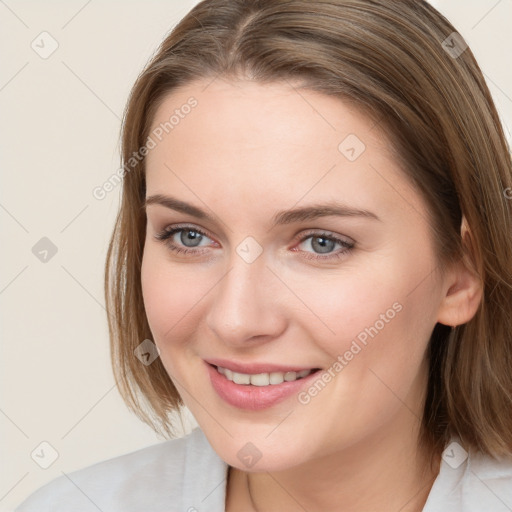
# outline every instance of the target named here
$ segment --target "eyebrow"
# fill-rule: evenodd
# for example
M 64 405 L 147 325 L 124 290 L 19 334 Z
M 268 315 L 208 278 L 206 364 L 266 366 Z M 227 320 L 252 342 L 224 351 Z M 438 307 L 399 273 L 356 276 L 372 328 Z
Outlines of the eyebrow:
M 304 221 L 308 221 L 323 217 L 331 216 L 352 217 L 359 217 L 377 220 L 381 220 L 376 214 L 368 210 L 364 209 L 353 208 L 335 201 L 324 203 L 311 205 L 278 212 L 273 216 L 272 223 L 272 227 Z M 198 207 L 172 197 L 160 194 L 156 194 L 146 198 L 143 208 L 149 205 L 157 204 L 176 211 L 194 216 L 198 218 L 214 222 L 214 217 Z

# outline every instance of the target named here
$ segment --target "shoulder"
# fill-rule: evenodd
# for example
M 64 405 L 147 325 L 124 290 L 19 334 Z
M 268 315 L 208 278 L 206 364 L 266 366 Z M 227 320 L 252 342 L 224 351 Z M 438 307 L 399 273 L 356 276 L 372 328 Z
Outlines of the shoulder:
M 423 512 L 438 512 L 446 510 L 452 512 L 486 512 L 490 510 L 494 512 L 510 512 L 512 508 L 512 457 L 504 457 L 500 459 L 496 459 L 480 452 L 470 450 L 468 454 L 457 440 L 452 440 L 443 453 L 443 458 L 438 476 L 433 486 Z
M 222 510 L 225 498 L 225 482 L 228 466 L 213 450 L 201 430 L 197 427 L 187 436 L 157 444 L 128 454 L 113 458 L 61 476 L 42 487 L 30 496 L 17 508 L 15 512 L 70 512 L 85 512 L 102 510 L 106 512 L 167 511 L 172 507 L 177 510 L 192 510 L 207 505 L 208 510 Z

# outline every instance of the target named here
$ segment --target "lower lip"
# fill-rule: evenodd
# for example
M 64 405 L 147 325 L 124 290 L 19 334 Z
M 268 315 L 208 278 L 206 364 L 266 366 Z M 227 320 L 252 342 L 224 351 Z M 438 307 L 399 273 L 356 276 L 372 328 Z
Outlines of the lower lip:
M 206 363 L 212 385 L 215 390 L 220 397 L 229 404 L 241 409 L 256 411 L 268 408 L 284 400 L 294 394 L 298 394 L 302 388 L 306 386 L 317 375 L 318 371 L 313 372 L 307 376 L 294 381 L 284 382 L 280 384 L 264 386 L 244 385 L 234 383 L 218 372 L 216 368 Z

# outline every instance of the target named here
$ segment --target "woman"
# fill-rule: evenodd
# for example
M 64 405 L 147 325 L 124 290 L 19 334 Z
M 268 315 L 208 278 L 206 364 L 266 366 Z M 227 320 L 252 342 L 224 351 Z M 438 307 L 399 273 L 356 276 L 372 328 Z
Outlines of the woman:
M 185 403 L 200 426 L 185 438 L 173 440 L 72 473 L 43 487 L 17 510 L 179 511 L 485 511 L 512 510 L 512 322 L 511 160 L 496 110 L 474 57 L 452 25 L 426 2 L 377 0 L 206 0 L 194 8 L 167 38 L 134 85 L 125 115 L 123 138 L 123 196 L 106 266 L 106 289 L 114 373 L 127 404 L 158 431 L 173 434 L 169 414 Z

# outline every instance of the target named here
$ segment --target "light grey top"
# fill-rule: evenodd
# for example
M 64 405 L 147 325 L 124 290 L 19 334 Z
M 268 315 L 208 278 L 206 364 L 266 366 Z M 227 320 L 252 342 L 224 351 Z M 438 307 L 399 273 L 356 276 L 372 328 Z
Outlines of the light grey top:
M 196 428 L 185 437 L 168 441 L 99 463 L 57 478 L 35 492 L 18 507 L 16 512 L 224 512 L 228 465 L 216 454 L 200 429 Z M 466 453 L 454 438 L 444 452 L 439 473 L 422 512 L 512 512 L 512 459 L 497 461 L 480 453 Z

